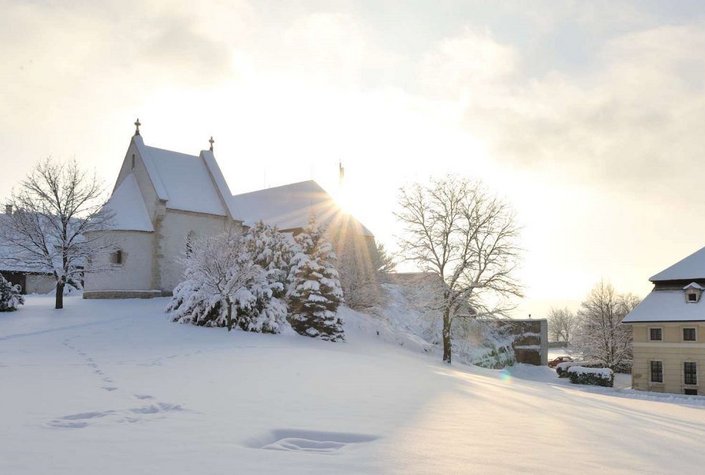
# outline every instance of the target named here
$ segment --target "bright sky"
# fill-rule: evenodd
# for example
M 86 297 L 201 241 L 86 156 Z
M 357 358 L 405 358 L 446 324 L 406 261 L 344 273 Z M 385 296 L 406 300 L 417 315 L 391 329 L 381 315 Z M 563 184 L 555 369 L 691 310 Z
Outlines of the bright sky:
M 336 195 L 338 160 L 346 167 L 346 205 L 391 249 L 397 229 L 393 217 L 399 185 L 448 172 L 482 180 L 514 206 L 523 229 L 524 260 L 520 275 L 527 293 L 517 315 L 543 315 L 551 305 L 575 306 L 601 277 L 611 280 L 619 290 L 644 295 L 651 289 L 647 278 L 705 244 L 705 189 L 700 165 L 705 147 L 705 4 L 698 1 L 585 2 L 395 1 L 201 1 L 197 2 L 109 1 L 0 1 L 0 199 L 4 199 L 41 157 L 73 158 L 95 171 L 111 188 L 139 116 L 146 144 L 197 155 L 214 135 L 216 156 L 234 193 L 314 178 Z

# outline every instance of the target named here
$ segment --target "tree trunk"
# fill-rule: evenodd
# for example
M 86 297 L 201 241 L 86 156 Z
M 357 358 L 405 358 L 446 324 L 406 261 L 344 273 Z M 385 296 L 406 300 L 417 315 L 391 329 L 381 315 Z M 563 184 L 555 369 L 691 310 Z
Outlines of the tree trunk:
M 443 316 L 443 328 L 442 332 L 443 344 L 443 361 L 446 363 L 451 364 L 452 345 L 451 338 L 451 323 L 450 310 L 445 308 Z
M 227 317 L 226 315 L 227 327 L 228 331 L 232 330 L 233 323 L 232 316 L 232 305 L 229 301 L 227 304 Z
M 55 300 L 55 309 L 63 309 L 63 293 L 65 285 L 65 282 L 63 278 L 59 278 L 61 279 L 57 280 Z

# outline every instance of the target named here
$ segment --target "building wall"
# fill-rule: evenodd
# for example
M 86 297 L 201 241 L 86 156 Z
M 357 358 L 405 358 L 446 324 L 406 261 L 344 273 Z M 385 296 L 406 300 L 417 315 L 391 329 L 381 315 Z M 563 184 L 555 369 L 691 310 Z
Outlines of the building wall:
M 632 381 L 633 388 L 641 390 L 684 394 L 684 388 L 683 362 L 695 362 L 697 366 L 697 386 L 686 386 L 691 389 L 697 389 L 699 394 L 705 394 L 705 322 L 693 323 L 646 323 L 632 324 L 633 330 L 633 356 Z M 662 361 L 663 367 L 663 383 L 650 383 L 650 361 Z M 682 328 L 696 328 L 696 342 L 684 342 L 682 338 Z M 649 341 L 649 328 L 662 328 L 662 341 Z
M 26 285 L 25 290 L 27 294 L 45 294 L 55 289 L 56 287 L 56 279 L 52 275 L 36 274 L 30 274 L 26 276 Z
M 105 235 L 116 248 L 122 250 L 123 256 L 123 263 L 119 265 L 110 264 L 110 255 L 106 253 L 95 257 L 94 266 L 102 271 L 85 274 L 84 287 L 86 292 L 110 290 L 140 290 L 151 289 L 152 267 L 152 245 L 155 233 L 150 232 L 128 231 L 111 231 Z
M 216 235 L 225 231 L 231 226 L 235 232 L 242 233 L 242 226 L 226 217 L 166 209 L 162 219 L 158 220 L 158 224 L 155 230 L 158 244 L 155 250 L 156 265 L 159 269 L 158 276 L 159 280 L 158 288 L 166 292 L 171 292 L 178 283 L 182 280 L 184 268 L 181 259 L 185 256 L 187 239 L 191 232 L 196 240 L 208 236 Z

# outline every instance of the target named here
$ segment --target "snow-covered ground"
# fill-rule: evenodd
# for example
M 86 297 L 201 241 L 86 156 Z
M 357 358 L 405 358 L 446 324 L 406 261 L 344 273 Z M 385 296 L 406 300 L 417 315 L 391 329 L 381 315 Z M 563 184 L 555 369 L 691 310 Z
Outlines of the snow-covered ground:
M 447 367 L 415 345 L 398 345 L 385 329 L 369 317 L 345 311 L 347 343 L 329 343 L 291 335 L 260 335 L 172 324 L 162 310 L 167 300 L 86 301 L 70 296 L 63 311 L 52 311 L 50 297 L 31 297 L 20 311 L 0 316 L 0 474 L 315 473 L 569 473 L 602 472 L 701 473 L 705 460 L 705 397 L 663 396 L 618 389 L 574 387 L 546 368 L 520 366 L 509 372 L 461 366 Z

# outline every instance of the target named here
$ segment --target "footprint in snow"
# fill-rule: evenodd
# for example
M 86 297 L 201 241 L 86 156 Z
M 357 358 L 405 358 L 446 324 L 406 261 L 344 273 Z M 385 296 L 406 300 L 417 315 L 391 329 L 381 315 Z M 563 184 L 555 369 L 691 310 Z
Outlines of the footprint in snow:
M 352 445 L 369 442 L 376 440 L 377 436 L 365 434 L 330 432 L 289 429 L 277 429 L 260 438 L 244 442 L 246 447 L 272 450 L 293 451 L 326 454 L 331 454 Z
M 144 418 L 156 414 L 185 411 L 182 405 L 158 402 L 150 405 L 119 411 L 115 410 L 86 412 L 67 415 L 48 422 L 46 425 L 53 428 L 62 428 L 75 429 L 87 427 L 93 421 L 109 419 L 108 420 L 119 423 L 126 422 L 131 423 L 140 422 Z

